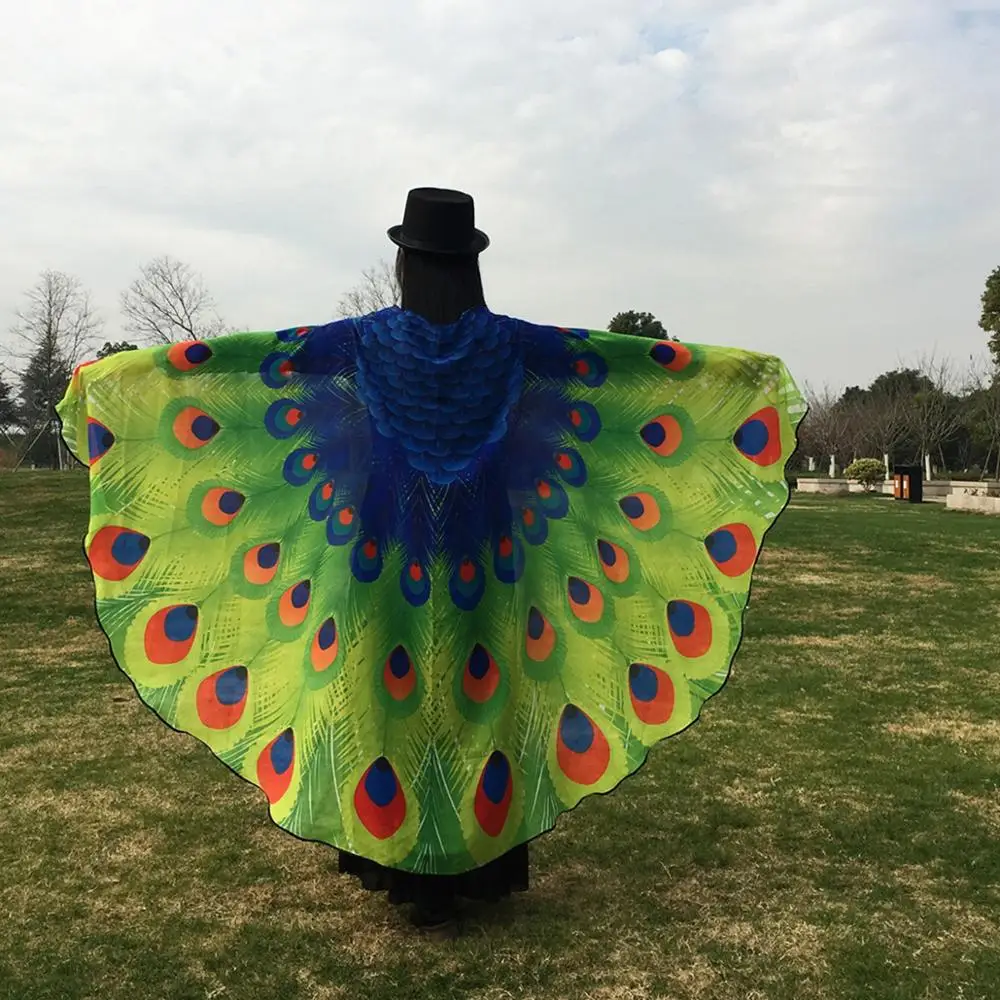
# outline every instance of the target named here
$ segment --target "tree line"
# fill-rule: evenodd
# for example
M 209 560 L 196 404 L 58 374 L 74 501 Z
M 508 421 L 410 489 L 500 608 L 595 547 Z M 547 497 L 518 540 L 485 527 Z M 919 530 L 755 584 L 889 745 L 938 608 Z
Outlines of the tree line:
M 169 256 L 159 256 L 142 266 L 136 279 L 119 295 L 120 339 L 104 339 L 104 322 L 78 278 L 60 271 L 44 271 L 26 295 L 10 330 L 13 345 L 0 363 L 0 462 L 61 466 L 63 461 L 53 409 L 64 393 L 74 368 L 81 361 L 154 344 L 215 337 L 234 330 L 223 320 L 201 276 L 188 265 Z M 887 457 L 889 462 L 929 460 L 938 470 L 975 478 L 1000 475 L 1000 266 L 986 280 L 980 321 L 991 357 L 959 369 L 951 360 L 925 356 L 910 366 L 883 373 L 866 387 L 852 386 L 842 391 L 805 389 L 811 411 L 801 427 L 797 463 L 802 468 L 812 456 L 822 471 L 832 455 L 840 468 L 861 457 Z M 401 303 L 395 270 L 386 260 L 362 272 L 360 281 L 340 297 L 334 316 L 360 315 Z M 673 339 L 653 313 L 628 309 L 616 314 L 605 327 L 613 332 L 655 339 Z
M 53 409 L 63 395 L 75 366 L 84 360 L 152 344 L 218 336 L 228 330 L 200 276 L 189 265 L 163 255 L 143 265 L 137 277 L 120 295 L 121 330 L 127 339 L 102 341 L 105 323 L 78 277 L 56 270 L 43 271 L 33 287 L 28 290 L 10 328 L 12 345 L 0 362 L 0 453 L 10 465 L 25 461 L 38 465 L 61 466 L 68 460 L 60 444 Z
M 909 364 L 881 374 L 866 387 L 850 386 L 842 391 L 805 389 L 810 411 L 800 430 L 796 464 L 801 472 L 810 456 L 823 472 L 831 458 L 840 470 L 859 458 L 876 458 L 888 464 L 920 464 L 941 478 L 1000 479 L 1000 266 L 988 275 L 980 298 L 981 312 L 978 326 L 987 334 L 986 353 L 963 364 L 928 353 Z
M 201 276 L 188 265 L 169 256 L 160 256 L 141 266 L 139 275 L 119 297 L 121 339 L 104 339 L 104 322 L 79 278 L 59 271 L 45 270 L 27 293 L 10 330 L 13 346 L 0 361 L 0 465 L 31 464 L 58 468 L 69 462 L 59 437 L 53 409 L 64 394 L 74 368 L 82 361 L 147 346 L 190 339 L 209 339 L 234 330 L 219 314 L 215 302 Z M 394 268 L 384 261 L 362 272 L 360 281 L 342 296 L 334 313 L 338 316 L 361 315 L 400 303 L 401 294 Z M 638 336 L 667 338 L 666 330 L 651 313 L 631 310 L 616 314 L 608 328 Z
M 825 475 L 831 457 L 840 471 L 856 459 L 875 458 L 888 464 L 918 464 L 929 467 L 938 478 L 1000 478 L 1000 378 L 992 359 L 971 360 L 962 368 L 949 359 L 926 354 L 911 365 L 881 374 L 865 389 L 854 385 L 841 392 L 805 388 L 810 411 L 800 430 L 796 466 L 804 472 L 807 456 L 815 459 L 818 471 Z

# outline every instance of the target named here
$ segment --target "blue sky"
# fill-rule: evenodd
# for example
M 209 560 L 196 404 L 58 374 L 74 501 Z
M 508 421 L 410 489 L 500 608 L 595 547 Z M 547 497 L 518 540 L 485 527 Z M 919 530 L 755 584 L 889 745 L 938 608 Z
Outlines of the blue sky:
M 35 0 L 6 11 L 0 58 L 0 341 L 25 288 L 48 266 L 79 275 L 105 317 L 109 338 L 119 332 L 118 296 L 146 259 L 167 252 L 201 271 L 227 320 L 254 329 L 324 321 L 363 268 L 392 253 L 383 232 L 400 217 L 406 189 L 423 183 L 462 187 L 476 196 L 480 223 L 494 240 L 482 263 L 492 308 L 541 322 L 600 327 L 620 308 L 649 309 L 683 340 L 741 346 L 780 354 L 802 382 L 865 383 L 880 371 L 934 349 L 961 359 L 984 348 L 977 303 L 986 275 L 1000 263 L 1000 114 L 1000 2 L 933 0 L 754 0 L 750 2 L 623 0 L 386 0 L 372 4 L 247 0 L 151 2 Z

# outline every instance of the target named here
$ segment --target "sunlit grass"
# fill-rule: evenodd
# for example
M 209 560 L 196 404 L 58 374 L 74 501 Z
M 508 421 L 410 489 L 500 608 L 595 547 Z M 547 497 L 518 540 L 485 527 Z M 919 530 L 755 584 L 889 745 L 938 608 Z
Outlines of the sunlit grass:
M 1000 521 L 880 500 L 796 499 L 769 537 L 733 678 L 693 729 L 655 751 L 648 766 L 611 796 L 589 800 L 532 847 L 532 890 L 497 907 L 467 910 L 461 939 L 446 943 L 421 938 L 386 901 L 336 874 L 335 851 L 297 841 L 270 824 L 259 792 L 234 777 L 195 740 L 172 732 L 143 707 L 112 661 L 93 617 L 91 583 L 79 546 L 87 521 L 85 476 L 20 473 L 0 477 L 0 790 L 0 997 L 21 1000 L 235 998 L 541 998 L 779 1000 L 806 997 L 942 1000 L 995 998 L 1000 980 Z

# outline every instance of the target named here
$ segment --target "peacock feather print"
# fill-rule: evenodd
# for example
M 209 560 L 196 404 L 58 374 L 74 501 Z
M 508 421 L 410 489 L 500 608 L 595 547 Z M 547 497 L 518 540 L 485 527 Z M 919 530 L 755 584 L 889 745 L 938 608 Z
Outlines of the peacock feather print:
M 262 788 L 274 821 L 289 832 L 407 871 L 448 875 L 472 869 L 541 834 L 588 794 L 607 792 L 642 765 L 654 744 L 687 728 L 725 682 L 741 635 L 751 576 L 765 533 L 788 501 L 784 471 L 805 406 L 784 366 L 774 357 L 736 350 L 532 324 L 479 308 L 442 328 L 396 307 L 356 319 L 142 349 L 79 366 L 58 409 L 67 445 L 90 470 L 91 512 L 85 547 L 95 582 L 98 617 L 118 662 L 143 699 L 168 725 L 197 737 L 239 775 Z

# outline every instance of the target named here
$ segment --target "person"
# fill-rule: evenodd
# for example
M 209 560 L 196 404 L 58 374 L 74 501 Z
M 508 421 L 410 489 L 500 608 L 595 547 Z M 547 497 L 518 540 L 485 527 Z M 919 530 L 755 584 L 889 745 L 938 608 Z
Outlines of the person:
M 415 189 L 409 193 L 403 224 L 388 229 L 388 236 L 397 246 L 395 272 L 402 308 L 433 324 L 448 326 L 457 322 L 466 311 L 486 307 L 478 255 L 489 246 L 489 238 L 474 226 L 474 203 L 465 193 L 442 189 Z M 388 868 L 344 851 L 339 852 L 340 871 L 357 876 L 368 890 L 387 891 L 390 901 L 414 903 L 412 922 L 420 928 L 445 930 L 452 926 L 456 918 L 456 902 L 461 897 L 492 903 L 514 891 L 527 891 L 529 883 L 528 845 L 521 844 L 485 865 L 459 875 L 427 875 Z
M 789 499 L 784 470 L 805 405 L 781 361 L 747 351 L 536 324 L 490 311 L 485 301 L 478 257 L 489 246 L 468 193 L 415 187 L 389 237 L 396 245 L 401 305 L 330 323 L 186 342 L 117 355 L 77 368 L 59 410 L 67 445 L 91 469 L 91 517 L 85 547 L 95 581 L 98 620 L 139 695 L 166 723 L 200 739 L 235 772 L 262 788 L 274 821 L 289 833 L 336 847 L 341 870 L 397 903 L 413 903 L 415 925 L 452 927 L 459 898 L 494 900 L 528 887 L 528 845 L 589 794 L 609 792 L 644 763 L 651 748 L 695 722 L 703 702 L 723 686 L 739 642 L 752 573 L 764 535 Z

